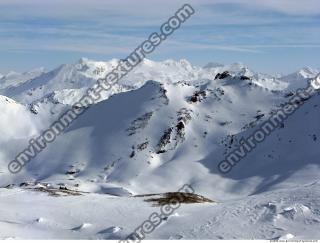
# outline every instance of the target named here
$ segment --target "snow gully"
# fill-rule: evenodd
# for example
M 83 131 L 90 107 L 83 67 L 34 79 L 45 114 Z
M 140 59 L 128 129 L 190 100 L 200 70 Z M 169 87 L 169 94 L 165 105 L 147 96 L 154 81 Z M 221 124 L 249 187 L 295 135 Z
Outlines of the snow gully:
M 309 99 L 310 99 L 315 92 L 320 89 L 320 74 L 318 74 L 316 78 L 312 79 L 307 87 L 303 89 L 298 89 L 295 93 L 290 99 L 284 106 L 277 110 L 269 117 L 267 121 L 263 122 L 251 135 L 246 138 L 240 139 L 240 143 L 238 147 L 228 154 L 218 165 L 218 169 L 222 174 L 226 174 L 230 172 L 233 168 L 235 166 L 253 150 L 258 144 L 262 142 L 286 120 L 290 116 L 296 111 Z

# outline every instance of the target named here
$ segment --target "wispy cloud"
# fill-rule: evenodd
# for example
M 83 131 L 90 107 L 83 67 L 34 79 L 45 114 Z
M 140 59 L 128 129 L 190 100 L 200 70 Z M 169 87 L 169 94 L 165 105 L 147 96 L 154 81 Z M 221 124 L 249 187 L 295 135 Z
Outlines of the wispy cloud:
M 157 30 L 164 20 L 171 16 L 177 8 L 184 4 L 185 0 L 169 0 L 155 1 L 139 0 L 135 1 L 127 0 L 67 0 L 44 1 L 40 0 L 0 0 L 0 52 L 4 53 L 0 57 L 0 69 L 6 65 L 16 65 L 13 60 L 11 64 L 7 61 L 9 53 L 43 53 L 40 57 L 50 59 L 55 52 L 69 53 L 67 57 L 88 55 L 99 58 L 104 55 L 108 58 L 125 55 L 145 38 L 149 33 Z M 303 53 L 306 48 L 318 50 L 320 42 L 320 30 L 318 25 L 320 16 L 320 0 L 256 0 L 189 0 L 196 10 L 196 14 L 170 39 L 166 43 L 162 53 L 154 54 L 168 58 L 173 58 L 183 55 L 180 53 L 193 53 L 190 57 L 199 60 L 202 54 L 204 59 L 207 53 L 212 55 L 226 53 L 221 57 L 229 59 L 237 58 L 241 52 L 241 58 L 250 60 L 256 55 L 271 55 L 275 53 L 271 49 L 290 49 L 291 51 Z M 48 60 L 34 60 L 35 65 Z

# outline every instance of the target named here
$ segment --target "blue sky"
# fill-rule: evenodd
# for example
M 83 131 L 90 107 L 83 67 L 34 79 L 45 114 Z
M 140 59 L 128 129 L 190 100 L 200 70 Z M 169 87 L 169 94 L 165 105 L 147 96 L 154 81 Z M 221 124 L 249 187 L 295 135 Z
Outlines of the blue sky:
M 63 63 L 72 63 L 83 57 L 99 60 L 106 60 L 125 57 L 151 33 L 158 30 L 160 25 L 178 9 L 186 1 L 174 0 L 151 1 L 113 0 L 57 0 L 53 1 L 39 0 L 0 0 L 0 73 L 5 73 L 11 70 L 24 71 L 38 67 L 43 67 L 51 69 Z M 186 58 L 196 65 L 204 65 L 209 62 L 218 62 L 228 64 L 234 62 L 243 62 L 254 70 L 270 73 L 289 73 L 305 66 L 320 68 L 320 0 L 210 0 L 188 0 L 197 13 L 155 51 L 148 58 L 155 60 L 174 59 Z

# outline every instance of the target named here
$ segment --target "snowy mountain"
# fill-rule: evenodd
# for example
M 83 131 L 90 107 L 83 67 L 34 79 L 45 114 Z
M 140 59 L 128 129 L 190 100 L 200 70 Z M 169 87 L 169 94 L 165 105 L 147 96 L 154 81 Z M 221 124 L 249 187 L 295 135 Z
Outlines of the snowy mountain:
M 35 118 L 31 112 L 24 106 L 7 97 L 0 95 L 0 103 L 1 117 L 0 121 L 1 135 L 1 142 L 6 142 L 14 138 L 28 137 L 34 135 L 38 131 L 37 126 L 37 122 Z
M 7 88 L 10 87 L 14 87 L 20 85 L 25 82 L 29 80 L 31 80 L 41 75 L 45 72 L 44 68 L 38 68 L 24 73 L 10 72 L 5 75 L 1 75 L 0 73 L 0 85 L 1 89 Z
M 97 79 L 102 78 L 109 72 L 119 64 L 120 60 L 115 59 L 105 62 L 91 60 L 84 58 L 73 64 L 65 64 L 52 71 L 36 75 L 31 79 L 29 73 L 24 74 L 19 78 L 26 81 L 20 82 L 13 87 L 6 85 L 0 85 L 0 94 L 13 98 L 21 103 L 28 104 L 41 99 L 51 94 L 56 97 L 61 103 L 68 104 L 72 104 L 76 99 L 81 97 L 85 89 L 93 85 Z M 179 61 L 169 60 L 161 62 L 156 62 L 146 59 L 139 64 L 137 68 L 132 71 L 117 84 L 113 86 L 111 90 L 103 94 L 103 99 L 107 99 L 110 95 L 134 89 L 139 88 L 149 80 L 155 80 L 161 83 L 174 83 L 186 80 L 189 81 L 214 80 L 217 74 L 226 71 L 233 75 L 253 77 L 253 82 L 266 88 L 273 89 L 282 89 L 286 86 L 278 79 L 270 85 L 267 81 L 263 83 L 258 81 L 266 77 L 270 78 L 269 76 L 261 74 L 256 74 L 248 69 L 244 64 L 238 63 L 228 65 L 214 64 L 210 63 L 203 68 L 191 65 L 188 61 L 183 59 Z
M 311 234 L 319 239 L 320 207 L 317 199 L 319 195 L 319 141 L 320 136 L 319 93 L 315 94 L 298 110 L 235 166 L 229 174 L 218 172 L 218 165 L 228 153 L 240 145 L 241 138 L 249 136 L 278 109 L 286 104 L 294 94 L 292 87 L 305 87 L 317 71 L 306 70 L 282 77 L 257 73 L 240 63 L 225 65 L 210 63 L 202 67 L 193 66 L 187 60 L 155 62 L 146 59 L 132 72 L 75 121 L 72 125 L 19 173 L 14 175 L 9 173 L 7 166 L 20 150 L 26 148 L 29 137 L 35 137 L 43 130 L 63 111 L 72 105 L 86 89 L 118 64 L 119 60 L 104 62 L 81 59 L 77 63 L 64 65 L 54 70 L 19 83 L 14 87 L 1 86 L 0 107 L 0 170 L 0 200 L 3 205 L 10 205 L 8 212 L 3 212 L 0 217 L 0 238 L 18 238 L 123 239 L 155 210 L 141 195 L 174 192 L 185 184 L 190 184 L 196 193 L 214 201 L 210 203 L 183 205 L 176 212 L 161 223 L 160 227 L 146 237 L 152 239 L 286 239 L 290 238 L 303 239 Z M 23 207 L 27 202 L 33 202 L 28 212 L 22 211 L 16 218 L 9 213 Z M 89 213 L 83 212 L 83 206 L 89 209 Z M 24 197 L 23 203 L 17 200 Z
M 301 87 L 301 82 L 303 83 L 307 80 L 315 77 L 320 71 L 309 67 L 306 67 L 299 70 L 298 71 L 288 75 L 286 75 L 280 78 L 280 79 L 285 81 L 289 83 L 289 87 L 287 88 L 294 90 L 299 89 L 297 88 Z

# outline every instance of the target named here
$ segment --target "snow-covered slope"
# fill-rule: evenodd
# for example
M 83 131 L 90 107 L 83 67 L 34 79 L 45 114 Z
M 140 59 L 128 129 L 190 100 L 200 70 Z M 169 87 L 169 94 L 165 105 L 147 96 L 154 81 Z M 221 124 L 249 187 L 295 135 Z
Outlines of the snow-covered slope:
M 41 75 L 45 72 L 44 68 L 37 68 L 39 69 L 35 69 L 28 72 L 22 73 L 13 72 L 13 71 L 5 75 L 1 75 L 0 73 L 0 89 L 5 89 L 5 88 L 18 86 L 22 84 L 27 81 L 31 80 Z
M 178 240 L 199 239 L 205 240 L 237 239 L 302 240 L 319 238 L 320 204 L 318 199 L 320 195 L 319 190 L 319 183 L 315 183 L 255 195 L 236 200 L 207 204 L 184 204 L 165 220 L 152 232 L 146 235 L 146 239 Z M 45 194 L 28 190 L 14 189 L 0 189 L 0 230 L 0 239 L 107 239 L 111 240 L 124 239 L 138 227 L 154 213 L 161 211 L 145 202 L 141 198 L 123 197 L 117 197 L 99 194 L 85 194 L 81 196 L 57 197 L 50 197 Z
M 286 98 L 258 86 L 252 85 L 250 81 L 231 77 L 227 79 L 203 82 L 199 87 L 182 83 L 172 84 L 162 84 L 155 82 L 148 82 L 140 89 L 114 96 L 94 106 L 74 123 L 67 132 L 29 165 L 23 173 L 25 178 L 48 180 L 52 179 L 65 181 L 70 177 L 66 174 L 69 168 L 77 168 L 79 175 L 74 179 L 82 181 L 93 181 L 98 190 L 100 185 L 103 187 L 109 183 L 118 185 L 134 193 L 146 193 L 152 191 L 171 190 L 183 181 L 189 182 L 204 195 L 210 195 L 219 200 L 230 197 L 235 197 L 250 194 L 264 186 L 265 180 L 269 183 L 279 180 L 277 176 L 268 175 L 266 170 L 258 177 L 258 171 L 246 169 L 239 171 L 236 167 L 235 172 L 239 180 L 224 178 L 216 171 L 216 164 L 222 159 L 225 152 L 225 144 L 229 142 L 230 137 L 240 137 L 245 133 L 249 132 L 251 127 L 259 122 L 257 117 L 268 117 L 272 109 L 284 102 Z M 278 146 L 278 140 L 300 140 L 296 146 L 302 146 L 310 139 L 312 145 L 317 146 L 317 142 L 312 140 L 312 135 L 318 133 L 317 128 L 318 117 L 316 108 L 309 108 L 308 113 L 315 118 L 307 120 L 305 130 L 299 133 L 296 126 L 282 135 L 276 135 L 269 140 L 274 148 L 265 148 L 266 153 L 258 152 L 261 164 L 253 158 L 258 170 L 274 160 L 270 158 L 285 156 L 279 154 L 273 155 L 271 151 L 276 151 L 281 148 L 280 152 L 285 154 L 294 147 L 288 142 Z M 248 185 L 240 191 L 231 191 L 238 182 L 245 180 Z M 305 115 L 297 112 L 293 120 L 298 126 Z M 303 108 L 312 107 L 317 104 L 316 100 Z M 241 171 L 253 173 L 242 178 Z M 178 174 L 180 170 L 184 170 L 177 181 L 174 175 Z M 299 169 L 306 163 L 300 160 Z M 152 178 L 153 184 L 146 184 L 146 182 Z M 309 158 L 310 165 L 317 162 Z M 287 171 L 279 171 L 279 175 L 284 175 Z M 44 167 L 43 161 L 51 161 Z M 291 159 L 282 163 L 293 163 Z M 288 130 L 291 126 L 286 126 L 283 130 Z M 313 151 L 316 147 L 308 147 Z M 296 135 L 295 139 L 288 137 Z M 221 186 L 216 186 L 219 180 Z M 249 164 L 244 160 L 243 165 Z M 268 142 L 262 144 L 267 147 Z
M 5 141 L 17 138 L 25 137 L 29 137 L 37 132 L 37 123 L 35 118 L 33 114 L 24 106 L 7 97 L 0 95 L 0 125 L 1 141 Z
M 306 80 L 316 77 L 316 76 L 320 71 L 316 69 L 313 69 L 309 67 L 306 67 L 299 70 L 298 71 L 288 75 L 286 75 L 280 78 L 280 79 L 285 81 L 289 84 L 288 89 L 295 90 L 299 88 L 301 88 L 301 83 L 303 83 L 304 84 Z
M 101 62 L 82 59 L 76 64 L 64 65 L 53 71 L 41 75 L 14 88 L 4 89 L 6 94 L 24 103 L 20 104 L 4 96 L 0 96 L 0 106 L 1 110 L 0 129 L 4 136 L 0 138 L 0 187 L 6 187 L 10 189 L 0 189 L 1 202 L 9 204 L 19 197 L 42 207 L 36 214 L 26 213 L 16 218 L 9 213 L 0 215 L 1 238 L 44 238 L 88 238 L 101 239 L 124 238 L 153 209 L 139 198 L 133 198 L 129 195 L 176 191 L 184 184 L 190 184 L 196 193 L 215 200 L 219 204 L 188 205 L 163 224 L 160 230 L 151 234 L 150 238 L 247 239 L 251 238 L 272 239 L 294 237 L 301 239 L 312 233 L 319 237 L 316 228 L 320 225 L 319 205 L 316 201 L 319 190 L 319 179 L 320 97 L 317 93 L 309 100 L 262 143 L 235 166 L 229 174 L 221 174 L 216 167 L 229 151 L 238 146 L 241 138 L 249 135 L 277 109 L 292 97 L 290 79 L 256 73 L 240 63 L 225 66 L 212 63 L 202 68 L 193 66 L 185 60 L 177 61 L 170 60 L 158 63 L 147 59 L 100 101 L 83 114 L 61 135 L 19 173 L 15 175 L 10 174 L 6 168 L 9 161 L 27 145 L 27 138 L 38 133 L 63 110 L 69 107 L 86 88 L 116 65 L 118 61 Z M 55 199 L 56 205 L 46 211 L 43 205 L 51 205 L 50 198 L 39 189 L 37 193 L 23 186 L 35 182 L 47 183 L 48 188 L 66 187 L 71 190 L 80 192 L 78 206 L 72 209 L 72 202 L 78 199 L 74 196 Z M 78 213 L 84 205 L 95 204 L 96 211 L 89 214 Z M 110 219 L 105 225 L 97 218 L 103 208 Z M 134 220 L 130 223 L 122 216 L 136 210 L 137 214 L 129 214 Z M 299 82 L 299 87 L 305 87 L 311 77 L 306 77 Z M 20 203 L 12 206 L 12 210 L 16 210 L 24 205 Z M 311 225 L 307 231 L 301 231 L 307 224 Z M 235 223 L 235 219 L 243 224 L 243 228 Z M 193 222 L 195 213 L 200 218 Z M 189 223 L 179 227 L 181 221 Z M 122 205 L 119 210 L 115 210 L 116 205 Z M 33 230 L 25 232 L 25 226 Z M 228 232 L 227 223 L 233 230 Z M 9 221 L 17 222 L 11 227 Z M 38 206 L 30 210 L 35 213 Z

